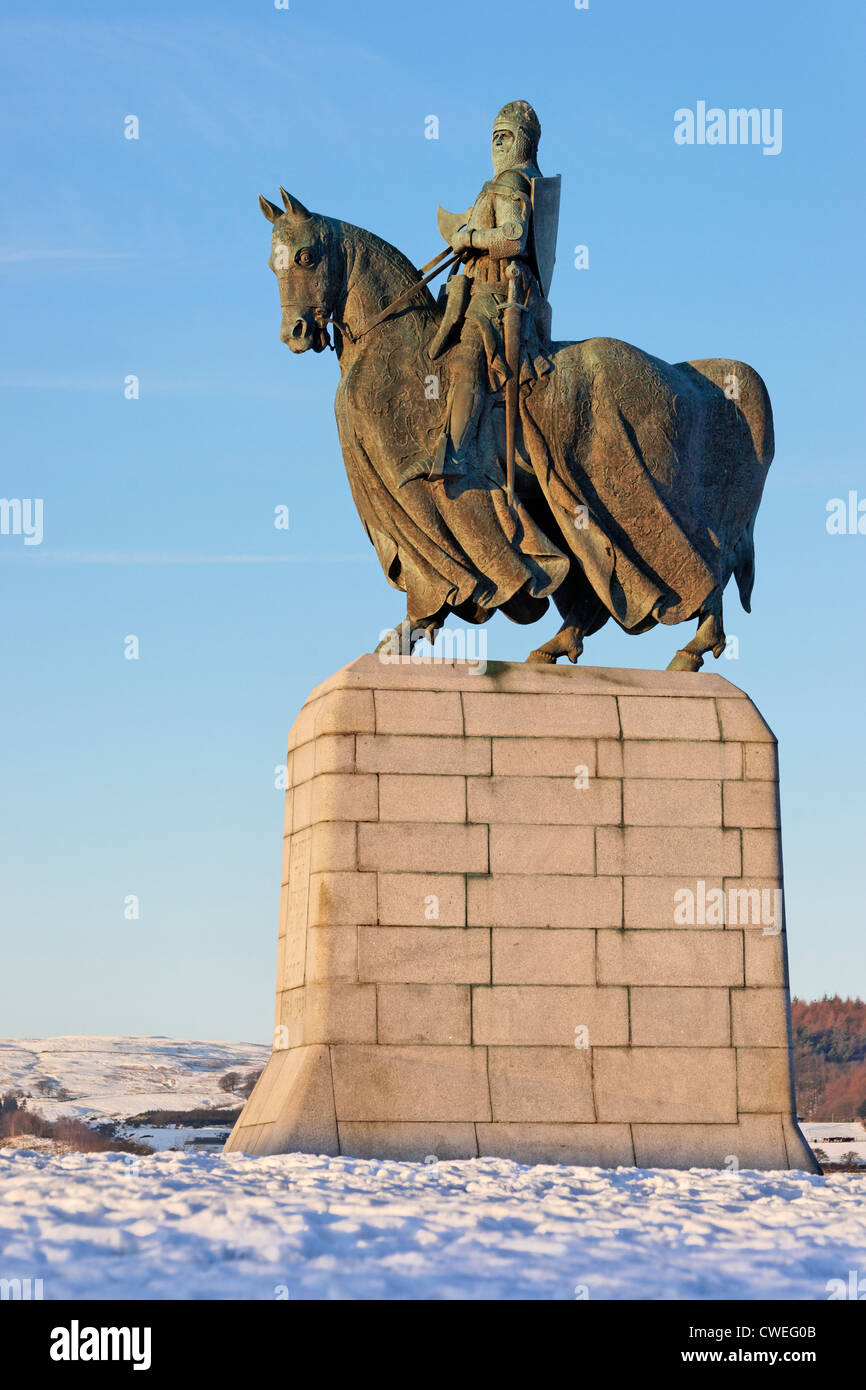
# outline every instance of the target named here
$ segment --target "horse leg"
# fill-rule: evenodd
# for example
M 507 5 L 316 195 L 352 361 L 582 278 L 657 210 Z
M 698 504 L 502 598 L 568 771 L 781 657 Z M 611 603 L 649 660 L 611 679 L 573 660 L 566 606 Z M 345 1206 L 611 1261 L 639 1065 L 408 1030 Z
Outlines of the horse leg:
M 410 656 L 415 646 L 422 640 L 426 638 L 432 646 L 445 620 L 446 605 L 433 616 L 413 617 L 407 610 L 407 616 L 397 627 L 387 632 L 377 646 L 376 652 L 386 652 L 393 657 Z
M 578 568 L 573 566 L 568 578 L 553 597 L 563 619 L 563 623 L 556 635 L 546 643 L 529 654 L 527 662 L 537 664 L 555 664 L 560 656 L 566 656 L 574 665 L 582 653 L 584 638 L 599 630 L 608 619 L 608 611 L 598 599 Z
M 583 635 L 577 625 L 564 623 L 555 636 L 540 647 L 531 651 L 525 661 L 536 664 L 555 664 L 559 656 L 567 656 L 572 663 L 576 663 L 583 650 Z
M 677 652 L 666 669 L 671 670 L 698 671 L 703 664 L 703 654 L 710 650 L 717 659 L 725 649 L 725 635 L 723 625 L 722 600 L 722 590 L 716 588 L 699 611 L 697 632 L 691 642 Z

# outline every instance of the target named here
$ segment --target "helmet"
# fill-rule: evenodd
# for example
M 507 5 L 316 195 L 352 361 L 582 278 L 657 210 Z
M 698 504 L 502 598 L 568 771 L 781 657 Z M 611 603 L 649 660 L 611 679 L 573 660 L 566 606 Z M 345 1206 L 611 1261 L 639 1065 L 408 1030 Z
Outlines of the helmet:
M 516 100 L 507 103 L 499 112 L 494 122 L 494 129 L 499 126 L 503 126 L 515 132 L 522 131 L 528 136 L 533 147 L 537 147 L 541 133 L 541 127 L 537 114 L 529 103 L 524 100 Z

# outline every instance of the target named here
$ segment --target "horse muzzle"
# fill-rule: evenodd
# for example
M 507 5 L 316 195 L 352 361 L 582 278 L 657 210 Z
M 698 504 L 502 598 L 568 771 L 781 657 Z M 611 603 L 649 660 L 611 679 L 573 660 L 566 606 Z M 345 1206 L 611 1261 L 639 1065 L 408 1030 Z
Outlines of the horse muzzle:
M 327 329 L 316 310 L 312 310 L 300 313 L 296 310 L 288 310 L 283 313 L 280 335 L 280 339 L 295 353 L 302 353 L 310 349 L 316 352 L 320 352 L 330 345 Z

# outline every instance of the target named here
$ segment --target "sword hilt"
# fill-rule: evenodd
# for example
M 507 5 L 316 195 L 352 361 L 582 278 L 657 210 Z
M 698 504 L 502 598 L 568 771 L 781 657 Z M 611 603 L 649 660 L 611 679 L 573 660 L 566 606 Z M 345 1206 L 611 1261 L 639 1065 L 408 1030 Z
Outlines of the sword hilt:
M 515 261 L 511 261 L 504 272 L 508 281 L 507 304 L 515 307 L 522 311 L 527 307 L 517 302 L 517 293 L 523 279 L 523 273 L 519 264 Z

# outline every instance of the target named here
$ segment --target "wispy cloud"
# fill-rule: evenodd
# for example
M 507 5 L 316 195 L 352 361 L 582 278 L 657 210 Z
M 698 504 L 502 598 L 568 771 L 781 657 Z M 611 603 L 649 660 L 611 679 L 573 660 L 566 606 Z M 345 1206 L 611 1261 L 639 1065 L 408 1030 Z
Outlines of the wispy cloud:
M 373 553 L 333 555 L 254 555 L 234 554 L 212 555 L 150 552 L 64 551 L 48 552 L 31 548 L 26 551 L 22 549 L 5 553 L 0 548 L 0 561 L 27 563 L 82 565 L 245 565 L 298 564 L 316 566 L 331 564 L 368 562 L 374 559 Z
M 35 248 L 14 250 L 0 250 L 0 263 L 50 262 L 80 262 L 120 260 L 127 260 L 135 258 L 135 253 L 91 250 Z
M 208 377 L 196 378 L 152 378 L 144 377 L 143 399 L 153 396 L 184 396 L 213 395 L 275 400 L 285 403 L 310 400 L 311 391 L 306 383 L 292 385 L 291 378 L 272 380 Z M 80 377 L 29 372 L 0 372 L 0 390 L 11 390 L 103 392 L 115 394 L 120 398 L 124 387 L 123 373 L 115 376 L 99 375 Z M 321 387 L 323 399 L 332 394 L 333 383 L 323 382 Z
M 120 393 L 123 388 L 123 377 L 96 376 L 88 377 L 71 377 L 21 372 L 0 373 L 0 389 L 31 390 L 113 391 Z

